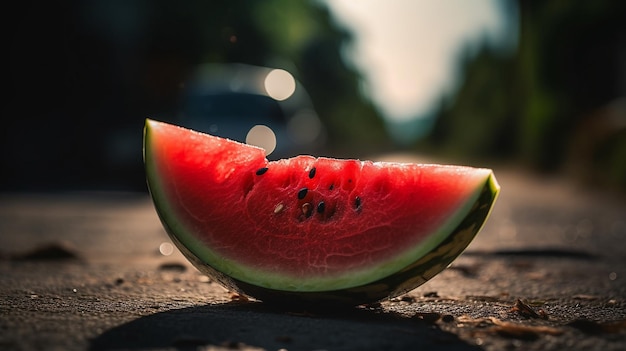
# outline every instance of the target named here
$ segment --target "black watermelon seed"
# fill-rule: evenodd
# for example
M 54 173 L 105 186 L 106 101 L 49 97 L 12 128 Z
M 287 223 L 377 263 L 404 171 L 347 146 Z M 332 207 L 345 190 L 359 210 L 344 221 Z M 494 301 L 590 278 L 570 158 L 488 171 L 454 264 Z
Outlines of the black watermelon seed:
M 322 201 L 320 201 L 317 206 L 317 212 L 321 214 L 322 213 L 324 212 L 325 208 L 325 203 Z
M 308 176 L 310 179 L 314 178 L 314 177 L 316 173 L 316 169 L 314 166 L 309 172 Z
M 301 200 L 304 199 L 306 197 L 308 190 L 306 187 L 301 189 L 300 189 L 297 196 L 299 197 L 297 198 Z
M 329 186 L 329 190 L 333 190 L 334 188 L 334 184 L 332 184 Z
M 355 209 L 359 210 L 361 207 L 361 201 L 360 197 L 357 196 L 355 199 L 354 203 Z
M 268 168 L 266 167 L 262 167 L 264 168 L 261 168 L 256 171 L 256 175 L 262 175 L 268 171 Z

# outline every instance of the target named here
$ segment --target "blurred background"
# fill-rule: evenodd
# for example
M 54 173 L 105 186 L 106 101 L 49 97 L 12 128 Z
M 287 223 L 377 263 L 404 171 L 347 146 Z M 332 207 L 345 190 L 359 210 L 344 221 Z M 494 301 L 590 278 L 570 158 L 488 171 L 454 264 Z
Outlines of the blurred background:
M 30 1 L 13 2 L 3 13 L 4 77 L 5 93 L 2 124 L 0 192 L 22 192 L 82 190 L 146 191 L 142 159 L 142 132 L 145 118 L 152 118 L 263 146 L 271 159 L 305 153 L 337 157 L 370 157 L 398 152 L 444 158 L 467 164 L 510 163 L 541 173 L 561 173 L 606 189 L 626 190 L 626 2 L 606 0 L 586 1 L 447 0 L 443 1 L 253 0 L 205 1 L 87 0 L 58 2 Z

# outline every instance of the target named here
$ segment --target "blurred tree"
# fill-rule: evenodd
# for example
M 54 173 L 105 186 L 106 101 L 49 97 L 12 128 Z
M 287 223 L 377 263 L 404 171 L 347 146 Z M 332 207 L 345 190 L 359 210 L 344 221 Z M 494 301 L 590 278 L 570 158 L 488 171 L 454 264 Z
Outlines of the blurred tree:
M 465 56 L 461 70 L 464 74 L 462 87 L 457 95 L 448 98 L 441 106 L 430 139 L 440 147 L 440 152 L 444 152 L 454 156 L 472 157 L 491 156 L 509 156 L 516 150 L 515 135 L 518 129 L 519 109 L 520 101 L 516 98 L 519 94 L 519 87 L 514 83 L 516 66 L 514 58 L 492 50 L 486 45 L 477 54 Z
M 588 2 L 554 1 L 518 1 L 520 12 L 520 35 L 517 55 L 504 55 L 486 45 L 482 46 L 475 55 L 462 57 L 463 81 L 457 93 L 444 100 L 450 102 L 441 106 L 430 142 L 448 152 L 466 157 L 503 157 L 524 161 L 538 169 L 546 171 L 561 169 L 565 161 L 571 160 L 572 145 L 578 143 L 597 150 L 587 152 L 597 158 L 600 154 L 611 155 L 598 160 L 584 160 L 587 167 L 600 167 L 599 172 L 607 172 L 626 188 L 626 175 L 623 170 L 623 160 L 614 161 L 623 155 L 625 116 L 619 108 L 609 116 L 598 112 L 626 95 L 626 3 L 608 0 Z M 607 124 L 610 118 L 623 121 L 615 123 L 611 132 L 605 127 L 603 136 L 592 136 L 584 132 L 592 124 Z M 595 138 L 594 142 L 581 143 L 580 139 Z
M 355 152 L 378 146 L 387 142 L 382 121 L 377 111 L 359 92 L 359 73 L 343 61 L 340 54 L 343 45 L 351 40 L 350 34 L 338 26 L 325 8 L 317 1 L 298 0 L 152 1 L 95 0 L 55 2 L 31 1 L 16 2 L 11 10 L 4 12 L 3 29 L 8 62 L 3 66 L 9 78 L 4 82 L 10 89 L 8 102 L 3 107 L 7 119 L 0 144 L 3 150 L 2 163 L 11 167 L 2 174 L 1 190 L 33 190 L 51 187 L 91 187 L 106 184 L 116 187 L 144 188 L 141 154 L 141 134 L 144 118 L 151 116 L 175 116 L 181 84 L 196 64 L 237 62 L 287 69 L 304 84 L 320 117 L 329 130 L 331 146 Z

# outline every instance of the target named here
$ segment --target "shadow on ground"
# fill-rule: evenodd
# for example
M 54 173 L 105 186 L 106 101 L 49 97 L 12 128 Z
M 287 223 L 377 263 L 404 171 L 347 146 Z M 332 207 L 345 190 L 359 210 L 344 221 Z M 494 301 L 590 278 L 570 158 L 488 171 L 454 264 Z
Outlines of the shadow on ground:
M 474 345 L 467 344 L 455 335 L 440 329 L 435 325 L 421 319 L 403 316 L 377 309 L 359 309 L 314 315 L 306 312 L 287 312 L 271 309 L 261 303 L 249 303 L 209 305 L 172 310 L 143 317 L 105 331 L 91 342 L 90 350 L 129 349 L 196 349 L 200 347 L 222 347 L 226 349 L 307 350 L 398 350 L 417 349 L 440 350 L 481 350 Z

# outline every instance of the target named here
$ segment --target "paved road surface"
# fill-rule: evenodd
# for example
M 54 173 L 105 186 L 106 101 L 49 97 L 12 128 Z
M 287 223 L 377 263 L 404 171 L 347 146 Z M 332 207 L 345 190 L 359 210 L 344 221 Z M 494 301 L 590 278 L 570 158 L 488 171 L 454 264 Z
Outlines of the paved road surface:
M 616 195 L 590 192 L 559 179 L 541 179 L 508 169 L 495 169 L 503 191 L 490 220 L 465 253 L 447 270 L 405 296 L 378 305 L 334 312 L 273 310 L 262 304 L 237 297 L 195 271 L 177 251 L 166 256 L 169 243 L 146 194 L 79 193 L 48 195 L 0 195 L 0 350 L 102 350 L 119 349 L 142 350 L 190 349 L 211 350 L 401 350 L 420 349 L 443 350 L 626 350 L 626 203 Z

